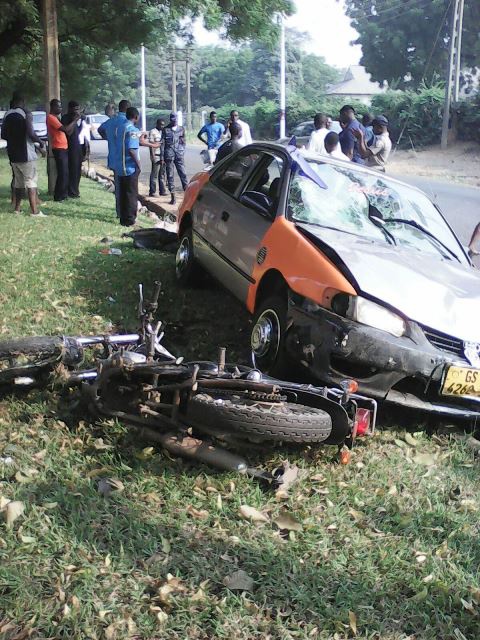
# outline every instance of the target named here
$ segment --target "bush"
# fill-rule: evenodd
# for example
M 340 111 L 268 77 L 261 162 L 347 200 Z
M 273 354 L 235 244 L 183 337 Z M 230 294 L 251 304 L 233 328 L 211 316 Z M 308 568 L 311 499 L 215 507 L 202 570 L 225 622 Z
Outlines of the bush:
M 389 128 L 392 141 L 398 143 L 400 147 L 422 147 L 427 145 L 439 143 L 441 134 L 444 94 L 444 87 L 440 82 L 431 86 L 423 85 L 416 90 L 398 91 L 388 91 L 375 97 L 372 101 L 372 110 L 374 114 L 384 114 L 388 119 L 390 124 Z
M 457 110 L 458 137 L 462 140 L 473 140 L 480 143 L 480 92 L 477 95 L 462 102 L 459 106 Z

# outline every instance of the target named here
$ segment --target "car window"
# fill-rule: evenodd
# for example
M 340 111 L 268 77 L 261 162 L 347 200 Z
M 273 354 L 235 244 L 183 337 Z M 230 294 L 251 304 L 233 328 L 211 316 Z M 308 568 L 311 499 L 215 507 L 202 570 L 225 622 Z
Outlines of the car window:
M 233 196 L 244 179 L 253 167 L 259 157 L 258 151 L 251 151 L 245 150 L 236 155 L 216 172 L 212 180 L 213 184 Z
M 44 123 L 46 123 L 46 113 L 41 113 L 37 114 L 33 114 L 32 117 L 33 122 L 37 124 Z
M 396 221 L 389 223 L 389 219 L 400 219 L 412 221 L 426 229 L 458 256 L 461 260 L 465 260 L 455 236 L 433 204 L 425 195 L 404 185 L 391 182 L 383 175 L 373 175 L 312 160 L 307 163 L 327 187 L 323 188 L 299 167 L 293 177 L 290 188 L 288 212 L 291 219 L 309 224 L 328 227 L 380 242 L 388 242 L 383 226 L 394 236 L 397 245 L 424 252 L 439 255 L 439 245 L 426 234 L 412 225 L 406 225 Z M 377 216 L 384 220 L 384 225 L 376 223 L 371 218 Z
M 284 160 L 280 155 L 268 155 L 264 156 L 264 161 L 260 163 L 258 170 L 256 170 L 246 185 L 244 191 L 253 191 L 261 193 L 270 198 L 272 205 L 277 205 L 281 186 L 281 180 L 284 164 Z

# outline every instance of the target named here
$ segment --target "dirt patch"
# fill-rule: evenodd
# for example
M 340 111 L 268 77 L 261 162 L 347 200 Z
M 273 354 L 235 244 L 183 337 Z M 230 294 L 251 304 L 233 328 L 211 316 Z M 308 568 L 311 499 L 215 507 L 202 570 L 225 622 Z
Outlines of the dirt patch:
M 391 156 L 388 169 L 391 174 L 425 176 L 444 181 L 470 185 L 480 187 L 480 145 L 469 143 L 458 143 L 443 151 L 438 145 L 417 151 L 413 150 L 397 150 Z

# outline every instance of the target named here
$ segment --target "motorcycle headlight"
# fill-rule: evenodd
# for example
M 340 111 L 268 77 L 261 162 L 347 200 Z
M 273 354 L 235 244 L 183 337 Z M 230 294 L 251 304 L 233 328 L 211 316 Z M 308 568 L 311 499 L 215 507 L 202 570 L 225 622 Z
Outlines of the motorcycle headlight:
M 354 320 L 358 322 L 387 332 L 398 337 L 404 335 L 406 328 L 405 322 L 401 317 L 380 305 L 359 296 L 352 298 L 352 303 L 350 307 L 348 315 Z

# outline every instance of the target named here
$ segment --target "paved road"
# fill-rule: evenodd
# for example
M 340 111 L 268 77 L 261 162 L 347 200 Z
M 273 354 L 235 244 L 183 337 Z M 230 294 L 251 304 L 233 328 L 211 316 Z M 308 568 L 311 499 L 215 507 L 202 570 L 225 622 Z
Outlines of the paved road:
M 475 226 L 480 220 L 480 189 L 472 187 L 463 186 L 453 183 L 444 183 L 422 177 L 408 175 L 404 176 L 396 175 L 396 177 L 425 191 L 439 207 L 463 243 L 467 244 Z M 186 152 L 186 166 L 188 178 L 203 168 L 203 163 L 199 155 L 201 147 L 194 145 L 188 145 Z M 107 154 L 107 146 L 105 141 L 92 141 L 92 158 L 97 161 L 106 160 Z M 142 168 L 141 181 L 147 184 L 150 170 L 149 150 L 141 147 L 141 160 Z M 178 178 L 175 179 L 178 185 Z

